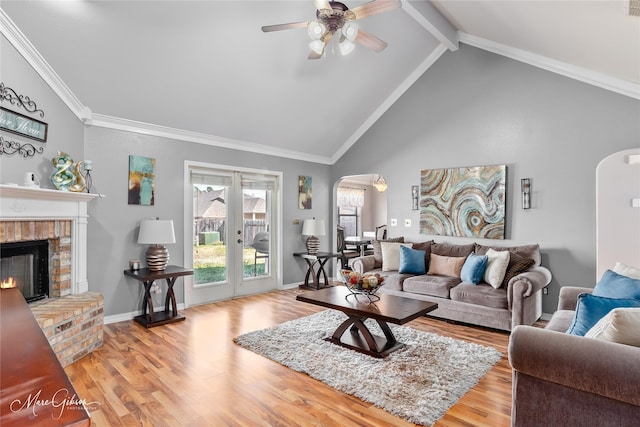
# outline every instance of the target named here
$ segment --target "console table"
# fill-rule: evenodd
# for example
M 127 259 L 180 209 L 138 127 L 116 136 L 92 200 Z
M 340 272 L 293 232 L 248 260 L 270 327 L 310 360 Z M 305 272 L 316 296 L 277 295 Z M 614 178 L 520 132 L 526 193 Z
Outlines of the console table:
M 173 287 L 178 277 L 192 275 L 194 274 L 193 270 L 173 265 L 169 265 L 164 271 L 151 271 L 147 268 L 143 268 L 138 270 L 124 270 L 124 275 L 134 278 L 139 281 L 144 285 L 145 294 L 142 305 L 142 315 L 136 316 L 134 320 L 147 328 L 185 320 L 185 317 L 177 312 L 177 305 L 174 292 Z M 167 294 L 165 300 L 165 307 L 164 311 L 154 312 L 153 301 L 151 293 L 151 289 L 154 282 L 160 279 L 165 279 L 167 284 Z
M 304 284 L 299 286 L 302 288 L 319 289 L 330 286 L 327 274 L 324 268 L 325 265 L 329 259 L 336 258 L 341 255 L 337 253 L 319 252 L 316 254 L 310 254 L 306 252 L 292 254 L 296 257 L 299 257 L 305 260 L 307 265 L 307 272 L 306 272 Z M 308 282 L 311 277 L 313 285 Z M 320 281 L 321 277 L 323 278 L 323 282 Z

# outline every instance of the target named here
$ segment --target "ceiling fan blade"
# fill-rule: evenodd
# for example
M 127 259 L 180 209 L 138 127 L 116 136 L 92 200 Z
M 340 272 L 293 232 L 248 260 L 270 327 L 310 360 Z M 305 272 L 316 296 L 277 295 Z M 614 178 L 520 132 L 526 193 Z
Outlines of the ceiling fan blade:
M 315 6 L 318 10 L 329 9 L 327 10 L 332 10 L 332 8 L 328 0 L 313 0 L 313 2 Z
M 328 32 L 327 32 L 324 37 L 323 39 L 324 45 L 322 52 L 318 54 L 315 50 L 311 50 L 308 56 L 308 59 L 318 59 L 322 58 L 333 35 L 332 33 Z
M 299 22 L 273 25 L 263 26 L 262 29 L 263 32 L 268 32 L 284 30 L 290 29 L 301 28 L 306 28 L 310 22 L 306 21 L 308 22 Z
M 380 52 L 386 48 L 388 44 L 382 40 L 360 29 L 355 39 L 355 41 L 366 47 L 375 51 Z
M 355 14 L 356 20 L 361 19 L 378 14 L 393 10 L 402 6 L 401 0 L 374 0 L 367 3 L 355 7 L 349 10 Z

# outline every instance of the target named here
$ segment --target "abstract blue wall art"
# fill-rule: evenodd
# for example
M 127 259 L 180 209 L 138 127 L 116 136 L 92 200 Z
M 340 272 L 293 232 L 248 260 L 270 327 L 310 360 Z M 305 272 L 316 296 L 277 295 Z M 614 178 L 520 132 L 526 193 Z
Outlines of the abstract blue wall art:
M 143 205 L 150 206 L 154 205 L 155 197 L 154 178 L 155 180 L 155 159 L 153 158 L 131 155 L 130 154 L 129 159 L 128 202 L 129 205 Z
M 483 166 L 425 170 L 421 171 L 420 194 L 420 234 L 495 239 L 505 239 L 505 209 L 506 165 L 495 165 L 493 166 Z

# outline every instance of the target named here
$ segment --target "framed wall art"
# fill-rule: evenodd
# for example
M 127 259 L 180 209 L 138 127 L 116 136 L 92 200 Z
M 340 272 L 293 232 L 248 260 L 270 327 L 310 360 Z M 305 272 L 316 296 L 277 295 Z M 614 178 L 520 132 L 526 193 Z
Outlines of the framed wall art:
M 155 158 L 130 155 L 129 160 L 128 200 L 128 205 L 138 205 L 153 206 L 155 199 Z
M 425 170 L 421 171 L 420 194 L 420 234 L 497 239 L 505 239 L 505 209 L 506 165 L 495 165 L 493 166 L 483 166 Z
M 312 209 L 312 177 L 308 176 L 298 176 L 298 188 L 299 192 L 298 199 L 298 209 Z

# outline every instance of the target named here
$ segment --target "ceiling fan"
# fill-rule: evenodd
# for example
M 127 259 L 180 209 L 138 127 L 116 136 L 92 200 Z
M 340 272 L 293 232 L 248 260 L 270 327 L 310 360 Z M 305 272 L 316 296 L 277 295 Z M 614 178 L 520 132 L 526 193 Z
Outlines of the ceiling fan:
M 309 45 L 311 50 L 308 59 L 318 59 L 322 57 L 332 38 L 337 35 L 340 37 L 338 45 L 341 53 L 345 56 L 355 48 L 354 41 L 377 52 L 384 50 L 387 46 L 386 42 L 362 30 L 355 21 L 401 7 L 401 0 L 374 0 L 350 9 L 344 4 L 338 1 L 318 0 L 312 0 L 316 8 L 316 20 L 283 24 L 263 26 L 261 31 L 268 32 L 299 28 L 307 28 L 311 41 Z

